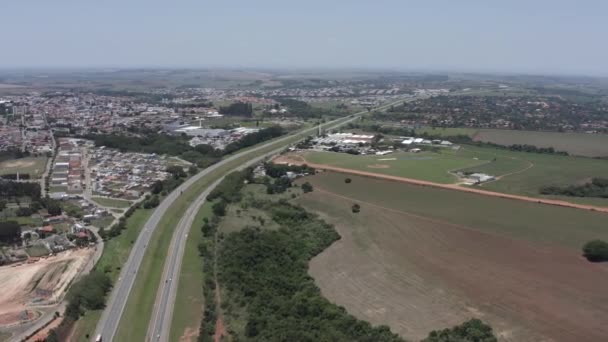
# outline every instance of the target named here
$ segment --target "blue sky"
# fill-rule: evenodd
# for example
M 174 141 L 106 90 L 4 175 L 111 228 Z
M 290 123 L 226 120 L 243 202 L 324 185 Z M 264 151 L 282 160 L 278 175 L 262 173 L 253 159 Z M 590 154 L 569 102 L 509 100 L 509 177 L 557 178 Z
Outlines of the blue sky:
M 608 1 L 517 0 L 501 1 L 378 0 L 370 1 L 317 0 L 281 1 L 250 0 L 246 1 L 160 0 L 21 0 L 3 2 L 0 29 L 3 44 L 0 68 L 27 67 L 210 67 L 331 68 L 371 68 L 423 70 L 488 71 L 601 75 L 608 76 Z

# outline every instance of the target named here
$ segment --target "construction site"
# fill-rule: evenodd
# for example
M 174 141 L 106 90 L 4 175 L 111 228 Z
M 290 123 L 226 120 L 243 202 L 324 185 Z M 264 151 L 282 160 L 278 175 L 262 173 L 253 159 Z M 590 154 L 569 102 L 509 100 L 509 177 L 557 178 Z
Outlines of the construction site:
M 43 258 L 32 258 L 24 262 L 0 267 L 0 281 L 3 285 L 3 289 L 0 293 L 0 331 L 10 333 L 17 331 L 35 321 L 45 313 L 51 310 L 56 310 L 56 306 L 63 300 L 69 286 L 85 267 L 95 252 L 94 248 L 84 248 L 67 251 L 56 255 Z

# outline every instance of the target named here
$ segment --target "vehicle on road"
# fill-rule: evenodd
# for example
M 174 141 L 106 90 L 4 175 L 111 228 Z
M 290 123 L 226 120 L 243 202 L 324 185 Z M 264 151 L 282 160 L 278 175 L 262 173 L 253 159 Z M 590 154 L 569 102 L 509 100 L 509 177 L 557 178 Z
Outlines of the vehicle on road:
M 102 342 L 102 335 L 100 334 L 98 334 L 95 340 L 95 342 Z

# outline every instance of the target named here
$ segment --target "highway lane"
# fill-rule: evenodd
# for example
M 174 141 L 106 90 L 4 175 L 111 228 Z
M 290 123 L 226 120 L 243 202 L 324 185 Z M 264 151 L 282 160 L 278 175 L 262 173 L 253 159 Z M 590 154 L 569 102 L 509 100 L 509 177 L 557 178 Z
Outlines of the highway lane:
M 135 282 L 138 270 L 140 266 L 151 238 L 160 221 L 174 201 L 191 186 L 202 178 L 235 160 L 270 146 L 277 144 L 279 151 L 285 147 L 284 142 L 294 139 L 294 135 L 301 135 L 303 139 L 307 134 L 316 132 L 317 126 L 272 141 L 232 155 L 209 167 L 187 180 L 167 196 L 157 207 L 144 226 L 134 245 L 127 261 L 121 271 L 120 276 L 111 293 L 105 309 L 96 328 L 94 337 L 101 333 L 104 341 L 112 341 L 118 328 L 119 322 L 127 302 L 128 297 Z M 173 302 L 169 303 L 169 294 L 177 288 L 171 290 L 178 277 L 173 277 L 171 282 L 164 283 L 168 278 L 161 279 L 161 301 L 156 303 L 159 308 L 161 302 L 165 302 L 165 310 L 170 309 L 170 314 L 155 315 L 151 317 L 159 316 L 159 322 L 151 325 L 160 326 L 161 331 L 166 331 L 164 336 L 168 336 L 168 328 L 162 328 L 170 325 L 173 308 Z M 183 247 L 186 243 L 174 237 L 173 248 L 169 248 L 172 255 L 165 259 L 176 268 L 172 273 L 171 268 L 167 269 L 168 274 L 179 274 L 181 263 L 176 264 L 176 260 L 181 260 L 179 254 L 183 255 Z M 354 120 L 367 112 L 361 112 L 350 116 L 334 120 L 322 125 L 323 129 L 332 129 Z M 378 109 L 383 109 L 402 101 L 402 100 L 379 107 Z M 189 207 L 197 208 L 196 204 Z M 197 212 L 193 208 L 191 212 Z M 183 216 L 187 218 L 188 214 Z
M 188 233 L 195 217 L 200 208 L 204 203 L 207 195 L 225 178 L 221 177 L 206 189 L 191 205 L 188 209 L 186 214 L 179 223 L 169 248 L 169 256 L 166 260 L 163 271 L 163 274 L 157 295 L 151 322 L 148 328 L 146 341 L 169 341 L 169 337 L 171 326 L 175 300 L 179 283 L 179 279 L 186 242 Z M 270 156 L 280 153 L 286 146 L 282 146 L 261 156 L 255 158 L 231 170 L 227 174 L 247 167 L 253 165 Z M 367 112 L 361 112 L 353 115 L 353 117 L 339 122 L 335 124 L 328 123 L 325 129 L 333 129 L 353 121 Z M 394 101 L 377 109 L 383 109 L 395 104 Z M 400 104 L 403 100 L 398 101 Z

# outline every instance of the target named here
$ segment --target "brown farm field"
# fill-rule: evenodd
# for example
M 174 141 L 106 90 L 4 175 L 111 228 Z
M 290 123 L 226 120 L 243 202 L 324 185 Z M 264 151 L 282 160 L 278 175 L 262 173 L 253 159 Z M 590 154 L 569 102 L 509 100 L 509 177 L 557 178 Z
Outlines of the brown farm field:
M 564 151 L 570 154 L 575 155 L 591 157 L 599 157 L 608 156 L 608 134 L 565 133 L 509 130 L 487 129 L 480 129 L 474 136 L 475 141 L 489 142 L 504 145 L 522 144 L 533 145 L 539 147 L 552 147 L 559 151 Z
M 608 265 L 588 263 L 579 253 L 582 243 L 595 238 L 608 239 L 607 214 L 570 208 L 564 208 L 385 181 L 376 179 L 325 172 L 305 179 L 313 184 L 315 191 L 298 198 L 297 202 L 335 225 L 342 238 L 311 261 L 310 272 L 325 296 L 357 317 L 375 324 L 388 324 L 392 330 L 411 340 L 421 340 L 431 330 L 452 326 L 473 317 L 481 318 L 492 325 L 502 341 L 599 341 L 608 336 Z M 361 213 L 353 214 L 350 209 L 353 203 L 361 204 Z M 353 179 L 349 185 L 343 181 L 346 177 Z

